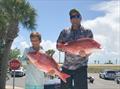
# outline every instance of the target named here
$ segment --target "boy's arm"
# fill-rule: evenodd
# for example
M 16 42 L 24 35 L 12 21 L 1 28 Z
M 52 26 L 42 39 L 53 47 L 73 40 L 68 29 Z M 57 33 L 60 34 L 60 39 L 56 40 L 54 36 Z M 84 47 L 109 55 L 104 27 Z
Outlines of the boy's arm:
M 27 57 L 28 49 L 26 47 L 25 50 L 24 50 L 22 58 L 21 63 L 25 65 L 29 64 L 30 62 Z

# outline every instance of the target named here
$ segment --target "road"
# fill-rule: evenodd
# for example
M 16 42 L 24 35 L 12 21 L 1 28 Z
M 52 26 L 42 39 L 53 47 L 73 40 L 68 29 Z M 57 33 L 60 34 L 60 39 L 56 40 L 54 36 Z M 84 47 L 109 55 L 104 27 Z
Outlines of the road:
M 120 84 L 116 84 L 113 80 L 108 80 L 100 79 L 98 75 L 99 74 L 94 73 L 96 74 L 89 74 L 87 75 L 91 76 L 95 78 L 95 80 L 93 84 L 89 83 L 88 84 L 88 89 L 120 89 Z M 19 77 L 15 79 L 16 83 L 15 83 L 17 87 L 24 87 L 25 81 L 25 77 Z M 10 80 L 7 81 L 7 85 L 12 85 L 12 83 L 13 79 L 11 77 Z

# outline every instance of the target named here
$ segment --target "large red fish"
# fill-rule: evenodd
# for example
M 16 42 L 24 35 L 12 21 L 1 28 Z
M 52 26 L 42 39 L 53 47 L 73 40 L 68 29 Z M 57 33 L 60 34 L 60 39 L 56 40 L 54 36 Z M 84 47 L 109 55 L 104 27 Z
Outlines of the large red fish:
M 86 54 L 90 54 L 96 50 L 97 49 L 102 49 L 100 47 L 101 45 L 97 42 L 94 40 L 90 38 L 82 38 L 75 41 L 72 41 L 67 43 L 61 44 L 57 44 L 57 48 L 63 51 L 64 52 L 65 52 L 76 55 L 80 55 L 81 52 L 84 52 Z
M 33 64 L 38 68 L 44 72 L 47 73 L 51 71 L 52 70 L 56 73 L 54 74 L 61 78 L 65 83 L 66 81 L 66 79 L 71 76 L 60 71 L 60 67 L 59 66 L 52 57 L 47 55 L 47 54 L 39 52 L 29 52 L 27 55 L 27 56 L 32 64 Z

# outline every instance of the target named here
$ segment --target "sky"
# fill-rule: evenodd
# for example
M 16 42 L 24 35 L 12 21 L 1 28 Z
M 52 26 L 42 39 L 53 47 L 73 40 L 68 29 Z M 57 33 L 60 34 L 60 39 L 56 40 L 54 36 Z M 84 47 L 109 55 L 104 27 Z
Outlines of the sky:
M 52 49 L 53 49 L 56 51 L 54 57 L 57 62 L 59 59 L 59 53 L 56 48 L 56 41 L 60 33 L 63 29 L 71 26 L 70 20 L 69 17 L 69 11 L 74 8 L 80 11 L 80 12 L 82 16 L 82 25 L 86 28 L 90 28 L 94 35 L 94 39 L 100 43 L 102 47 L 102 50 L 92 54 L 89 59 L 89 63 L 94 63 L 94 60 L 99 60 L 100 63 L 104 63 L 108 61 L 108 60 L 112 60 L 115 64 L 117 58 L 117 61 L 119 65 L 120 63 L 120 19 L 120 14 L 119 10 L 120 6 L 120 1 L 118 0 L 28 0 L 33 8 L 35 8 L 37 14 L 36 21 L 37 26 L 36 27 L 36 31 L 40 33 L 42 36 L 42 42 L 41 44 L 45 50 Z M 19 30 L 20 28 L 19 35 L 14 41 L 11 49 L 18 48 L 21 50 L 21 54 L 22 54 L 25 48 L 30 46 L 31 45 L 29 39 L 30 31 L 29 31 L 21 26 L 20 24 L 19 26 Z M 60 59 L 62 63 L 64 59 L 64 55 L 63 53 L 60 53 L 61 55 Z

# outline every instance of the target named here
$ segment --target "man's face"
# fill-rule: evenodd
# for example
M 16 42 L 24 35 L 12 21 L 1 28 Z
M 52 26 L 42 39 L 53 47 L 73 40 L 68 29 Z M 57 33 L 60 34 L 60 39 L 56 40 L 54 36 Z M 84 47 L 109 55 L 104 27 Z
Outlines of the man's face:
M 36 48 L 38 48 L 41 42 L 38 37 L 33 37 L 32 39 L 31 37 L 31 42 L 33 47 Z
M 70 16 L 71 18 L 70 19 L 73 26 L 77 26 L 80 25 L 81 20 L 80 19 L 80 15 L 76 13 L 74 13 Z

